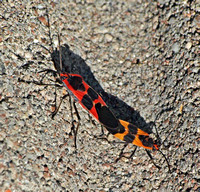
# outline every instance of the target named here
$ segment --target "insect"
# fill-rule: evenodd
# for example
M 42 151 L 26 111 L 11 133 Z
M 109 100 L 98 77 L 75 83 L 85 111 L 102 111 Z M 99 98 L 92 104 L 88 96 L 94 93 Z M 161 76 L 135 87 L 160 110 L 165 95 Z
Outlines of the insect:
M 149 134 L 142 130 L 138 128 L 134 125 L 128 122 L 121 120 L 119 120 L 120 123 L 123 127 L 125 132 L 119 133 L 114 134 L 114 136 L 128 143 L 131 143 L 137 146 L 142 147 L 146 149 L 152 150 L 154 149 L 158 150 L 158 145 L 154 143 L 153 139 L 150 136 L 149 138 Z
M 101 123 L 102 125 L 106 127 L 108 131 L 121 140 L 122 140 L 128 143 L 131 143 L 137 146 L 143 147 L 143 148 L 152 150 L 153 148 L 158 149 L 157 145 L 153 143 L 153 141 L 149 136 L 149 134 L 138 128 L 130 123 L 127 122 L 122 120 L 118 120 L 113 114 L 107 106 L 99 94 L 84 81 L 82 76 L 76 74 L 60 73 L 60 76 L 62 81 L 72 95 L 74 95 L 76 100 L 80 103 L 82 107 L 95 117 L 95 119 Z
M 125 146 L 122 150 L 117 161 L 123 156 L 123 151 L 128 144 L 131 143 L 137 146 L 145 148 L 147 153 L 155 166 L 158 168 L 161 168 L 155 164 L 151 155 L 148 150 L 155 150 L 159 151 L 164 157 L 167 163 L 170 171 L 169 163 L 163 153 L 159 150 L 159 146 L 149 135 L 149 134 L 130 123 L 116 118 L 107 106 L 99 94 L 88 85 L 83 79 L 80 75 L 76 74 L 61 73 L 60 76 L 62 81 L 67 88 L 75 97 L 84 109 L 90 112 L 95 118 L 98 121 L 104 126 L 105 126 L 108 131 L 120 140 L 125 141 Z M 136 149 L 136 147 L 131 156 L 132 157 Z
M 153 140 L 149 137 L 149 134 L 145 132 L 133 125 L 127 122 L 122 120 L 118 120 L 113 114 L 107 106 L 106 104 L 98 93 L 86 83 L 80 75 L 76 74 L 61 73 L 60 76 L 65 86 L 75 97 L 75 98 L 81 105 L 86 110 L 95 117 L 95 119 L 101 123 L 102 125 L 106 127 L 108 131 L 121 140 L 144 148 L 152 150 L 153 148 L 157 149 L 157 145 L 153 144 Z
M 83 77 L 77 74 L 73 74 L 61 73 L 60 76 L 65 86 L 69 91 L 81 105 L 86 110 L 95 117 L 95 119 L 107 127 L 113 127 L 113 119 L 115 122 L 116 120 L 116 119 L 113 114 L 109 109 L 106 104 L 98 93 L 86 83 L 83 79 Z M 116 125 L 118 124 L 114 125 L 114 126 L 118 126 Z
M 70 94 L 74 96 L 75 100 L 79 102 L 81 106 L 85 109 L 98 121 L 104 126 L 105 126 L 109 133 L 113 134 L 117 138 L 125 142 L 124 148 L 121 151 L 119 157 L 116 161 L 123 157 L 123 152 L 126 146 L 131 143 L 137 146 L 145 148 L 147 153 L 151 159 L 155 166 L 159 168 L 153 161 L 153 158 L 148 150 L 156 150 L 161 152 L 165 159 L 167 163 L 170 171 L 169 163 L 163 153 L 159 150 L 159 146 L 149 135 L 149 134 L 133 125 L 130 123 L 116 118 L 98 93 L 86 83 L 81 75 L 68 73 L 65 71 L 63 71 L 61 54 L 60 47 L 60 36 L 58 35 L 59 48 L 59 52 L 60 56 L 59 57 L 60 61 L 58 65 L 54 63 L 54 65 L 57 71 L 49 70 L 44 70 L 41 72 L 50 72 L 54 73 L 59 74 L 60 78 L 64 85 L 68 90 Z M 75 128 L 72 120 L 74 136 L 74 142 L 76 148 L 76 137 L 80 121 L 80 117 L 76 107 L 75 102 L 73 102 L 76 114 L 77 114 L 78 122 L 76 129 Z M 54 111 L 53 117 L 57 112 L 61 103 L 60 101 L 59 107 Z M 130 157 L 131 158 L 137 148 L 136 147 Z M 66 97 L 65 95 L 61 101 Z
M 167 164 L 169 171 L 170 172 L 171 172 L 169 163 L 165 155 L 159 149 L 159 148 L 161 144 L 159 141 L 154 141 L 149 135 L 149 134 L 144 131 L 140 129 L 136 126 L 128 122 L 121 120 L 119 120 L 120 124 L 123 126 L 124 130 L 121 130 L 121 133 L 113 133 L 115 137 L 116 137 L 126 142 L 120 153 L 118 159 L 117 157 L 116 162 L 122 157 L 131 158 L 134 154 L 137 148 L 137 146 L 144 148 L 146 152 L 152 161 L 152 162 L 158 169 L 162 168 L 160 166 L 156 165 L 151 154 L 149 150 L 158 151 L 161 153 L 165 160 Z M 126 147 L 129 143 L 131 143 L 136 146 L 135 149 L 129 157 L 124 156 L 123 152 Z

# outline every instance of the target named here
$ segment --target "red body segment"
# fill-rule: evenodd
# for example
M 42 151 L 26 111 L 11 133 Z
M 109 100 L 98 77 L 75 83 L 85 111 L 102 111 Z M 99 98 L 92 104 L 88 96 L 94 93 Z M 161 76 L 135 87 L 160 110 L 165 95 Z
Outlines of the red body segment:
M 80 75 L 76 74 L 60 74 L 62 80 L 65 86 L 71 91 L 83 108 L 90 112 L 99 122 L 99 117 L 97 111 L 95 107 L 96 104 L 100 104 L 102 106 L 107 106 L 106 104 L 100 96 L 86 83 Z M 91 99 L 91 95 L 88 94 L 89 89 L 93 94 L 94 95 Z M 77 82 L 72 82 L 75 80 Z M 83 101 L 87 100 L 86 101 L 86 102 Z M 89 98 L 88 100 L 86 99 Z M 85 105 L 83 104 L 86 103 Z M 90 102 L 89 100 L 90 98 Z M 88 106 L 87 104 L 88 102 Z M 89 97 L 86 97 L 87 96 Z

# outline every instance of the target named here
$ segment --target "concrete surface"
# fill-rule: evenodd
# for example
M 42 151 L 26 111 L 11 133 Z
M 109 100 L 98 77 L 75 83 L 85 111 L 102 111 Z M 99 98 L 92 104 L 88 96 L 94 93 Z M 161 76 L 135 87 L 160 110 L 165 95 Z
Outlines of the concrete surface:
M 16 1 L 0 1 L 0 99 L 0 191 L 14 192 L 29 191 L 107 191 L 111 192 L 132 191 L 200 191 L 200 93 L 199 89 L 200 85 L 200 5 L 199 1 L 186 1 L 164 0 L 152 1 L 144 0 L 114 1 L 94 0 L 76 1 Z M 97 122 L 92 123 L 87 113 L 77 104 L 78 110 L 81 117 L 81 123 L 77 139 L 78 149 L 74 150 L 73 136 L 70 132 L 71 122 L 71 114 L 69 102 L 69 98 L 65 99 L 57 115 L 52 120 L 51 113 L 54 109 L 55 88 L 57 94 L 57 105 L 61 96 L 66 92 L 65 88 L 56 88 L 52 86 L 40 86 L 33 83 L 23 83 L 18 80 L 23 79 L 27 81 L 39 81 L 44 74 L 38 72 L 44 69 L 54 69 L 52 58 L 58 61 L 58 41 L 57 36 L 59 30 L 61 34 L 62 55 L 65 65 L 69 65 L 71 72 L 80 73 L 89 84 L 102 95 L 108 105 L 117 117 L 128 121 L 147 131 L 155 133 L 155 128 L 151 126 L 154 121 L 163 142 L 161 149 L 170 162 L 172 173 L 168 173 L 168 166 L 159 152 L 152 152 L 155 162 L 162 167 L 159 171 L 151 162 L 144 149 L 138 149 L 132 159 L 122 158 L 119 162 L 115 163 L 123 144 L 118 143 L 110 144 L 103 140 L 94 137 L 101 134 L 101 127 Z M 55 84 L 55 77 L 50 74 L 43 79 L 45 83 Z M 133 152 L 134 146 L 130 145 L 126 152 Z M 110 135 L 109 140 L 118 141 Z

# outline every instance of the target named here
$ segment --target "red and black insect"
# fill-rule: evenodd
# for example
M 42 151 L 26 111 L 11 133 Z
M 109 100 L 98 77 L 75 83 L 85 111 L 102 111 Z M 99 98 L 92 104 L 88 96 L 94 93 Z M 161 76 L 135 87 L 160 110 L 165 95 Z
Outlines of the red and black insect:
M 117 119 L 110 110 L 104 101 L 99 94 L 84 81 L 82 76 L 75 74 L 61 73 L 60 76 L 62 81 L 69 91 L 81 105 L 86 110 L 95 117 L 95 119 L 101 123 L 104 126 L 112 129 L 118 127 L 119 123 Z
M 156 144 L 153 144 L 153 140 L 149 137 L 149 134 L 140 129 L 133 125 L 127 122 L 122 120 L 118 120 L 113 114 L 107 106 L 106 104 L 98 93 L 86 83 L 80 75 L 76 74 L 61 73 L 60 76 L 62 81 L 67 88 L 70 93 L 74 95 L 76 100 L 80 103 L 82 107 L 95 117 L 95 119 L 108 129 L 108 131 L 121 140 L 122 140 L 128 143 L 131 143 L 137 146 L 143 147 L 143 148 L 152 150 L 153 148 L 158 149 Z
M 122 120 L 118 120 L 113 114 L 107 106 L 99 94 L 86 83 L 80 75 L 76 74 L 61 73 L 60 76 L 62 81 L 67 88 L 75 97 L 84 109 L 85 109 L 91 114 L 104 126 L 105 126 L 108 131 L 120 140 L 125 141 L 127 147 L 130 142 L 136 146 L 145 148 L 147 153 L 153 161 L 153 158 L 148 150 L 157 150 L 161 152 L 167 162 L 169 168 L 169 163 L 164 155 L 159 149 L 158 145 L 149 135 L 149 134 L 130 123 Z M 120 154 L 120 158 L 116 159 L 119 160 L 123 155 L 123 151 L 125 146 Z M 159 167 L 153 162 L 156 167 L 161 168 Z M 134 153 L 130 156 L 132 157 Z
M 119 120 L 120 124 L 123 126 L 124 130 L 124 132 L 122 133 L 118 133 L 114 134 L 114 136 L 128 143 L 131 143 L 137 146 L 142 147 L 146 149 L 153 150 L 158 150 L 158 146 L 149 135 L 149 134 L 144 131 L 140 129 L 136 126 L 128 122 L 121 120 Z
M 152 156 L 148 150 L 157 150 L 161 152 L 167 162 L 169 168 L 170 170 L 169 164 L 166 158 L 163 153 L 159 149 L 158 145 L 149 135 L 149 134 L 133 125 L 130 123 L 116 118 L 98 93 L 92 88 L 84 81 L 82 76 L 77 74 L 72 74 L 62 71 L 62 63 L 61 52 L 60 54 L 60 61 L 59 66 L 54 63 L 56 69 L 64 85 L 68 90 L 80 104 L 83 108 L 87 110 L 98 121 L 104 126 L 105 126 L 108 131 L 120 140 L 125 141 L 125 145 L 120 154 L 118 161 L 123 155 L 123 151 L 126 146 L 131 143 L 137 146 L 145 148 L 147 153 L 153 161 Z M 74 129 L 74 136 L 75 148 L 76 146 L 76 137 L 79 125 L 79 122 L 75 131 Z M 79 116 L 74 101 L 75 110 L 79 121 L 81 120 Z M 49 70 L 45 70 L 43 71 L 55 73 L 55 71 Z M 54 114 L 55 115 L 59 107 L 58 107 Z M 135 151 L 134 151 L 130 157 L 132 157 Z M 59 41 L 60 44 L 60 38 Z

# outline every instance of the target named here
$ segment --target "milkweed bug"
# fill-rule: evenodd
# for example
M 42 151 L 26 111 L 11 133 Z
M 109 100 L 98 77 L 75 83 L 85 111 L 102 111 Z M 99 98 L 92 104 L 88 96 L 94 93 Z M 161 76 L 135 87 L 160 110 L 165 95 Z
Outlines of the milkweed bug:
M 116 118 L 107 106 L 106 104 L 97 92 L 86 83 L 80 75 L 67 73 L 66 71 L 62 71 L 62 61 L 60 47 L 60 38 L 59 40 L 59 52 L 60 56 L 59 57 L 60 61 L 58 66 L 54 63 L 57 72 L 50 70 L 45 70 L 41 72 L 47 72 L 58 73 L 62 81 L 69 91 L 75 98 L 79 102 L 81 106 L 94 116 L 96 120 L 98 120 L 101 124 L 105 126 L 109 132 L 119 139 L 126 143 L 119 156 L 118 161 L 123 155 L 123 151 L 128 144 L 131 143 L 137 146 L 145 148 L 147 153 L 153 161 L 153 158 L 148 150 L 158 150 L 159 152 L 159 147 L 157 143 L 153 141 L 149 134 L 133 125 L 130 123 Z M 79 121 L 77 127 L 74 131 L 74 142 L 76 148 L 76 137 L 79 125 Z M 76 114 L 80 122 L 80 117 L 77 110 L 74 102 L 73 102 Z M 164 156 L 170 170 L 169 164 L 165 156 Z M 59 105 L 54 114 L 55 115 L 58 110 L 60 105 Z M 134 151 L 130 157 L 134 154 L 135 150 Z M 159 168 L 155 163 L 153 164 Z M 66 97 L 65 95 L 62 100 Z M 60 36 L 58 34 L 58 39 Z
M 158 168 L 161 168 L 155 164 L 151 155 L 148 150 L 158 150 L 164 157 L 167 163 L 170 171 L 169 163 L 163 153 L 159 150 L 159 146 L 149 135 L 149 134 L 130 123 L 116 118 L 107 106 L 106 104 L 97 92 L 92 89 L 83 79 L 80 75 L 76 74 L 61 73 L 60 76 L 64 84 L 75 97 L 79 102 L 83 108 L 90 112 L 102 125 L 106 127 L 109 132 L 119 139 L 126 142 L 126 147 L 129 142 L 137 146 L 145 148 L 147 153 L 151 159 L 154 165 Z M 117 161 L 122 157 L 124 148 L 118 157 Z M 132 157 L 134 153 L 130 156 Z
M 116 162 L 122 157 L 127 157 L 123 155 L 123 152 L 126 146 L 130 143 L 131 143 L 136 146 L 135 150 L 133 152 L 128 158 L 131 158 L 134 154 L 137 148 L 137 146 L 144 148 L 146 152 L 152 161 L 152 162 L 156 167 L 160 169 L 160 167 L 154 163 L 153 158 L 150 153 L 149 150 L 155 150 L 160 152 L 165 159 L 165 160 L 167 163 L 169 170 L 170 173 L 170 166 L 168 161 L 164 154 L 159 149 L 160 143 L 156 141 L 153 140 L 149 135 L 149 134 L 130 123 L 122 120 L 119 120 L 120 124 L 123 126 L 124 130 L 124 133 L 122 130 L 121 133 L 114 133 L 114 136 L 126 142 L 119 156 L 119 158 L 117 158 Z

